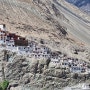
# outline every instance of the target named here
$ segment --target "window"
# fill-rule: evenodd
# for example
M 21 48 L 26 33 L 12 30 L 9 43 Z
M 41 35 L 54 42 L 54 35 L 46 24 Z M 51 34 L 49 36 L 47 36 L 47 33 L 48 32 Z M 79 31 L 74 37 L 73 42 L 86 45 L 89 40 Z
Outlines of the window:
M 44 56 L 47 57 L 47 55 Z
M 58 59 L 58 57 L 55 58 Z
M 28 45 L 31 47 L 32 47 L 32 45 Z
M 67 63 L 64 64 L 67 65 Z
M 1 41 L 3 38 L 4 37 L 1 37 Z
M 12 45 L 7 45 L 10 46 Z

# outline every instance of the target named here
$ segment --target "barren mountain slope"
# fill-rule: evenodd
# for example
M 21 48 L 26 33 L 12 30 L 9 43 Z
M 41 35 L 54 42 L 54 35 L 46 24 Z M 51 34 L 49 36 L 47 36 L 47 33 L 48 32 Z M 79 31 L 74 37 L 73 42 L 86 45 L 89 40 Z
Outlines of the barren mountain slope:
M 57 31 L 55 32 L 57 32 L 56 36 L 59 37 L 59 31 L 55 29 L 58 29 L 57 25 L 65 26 L 63 27 L 67 28 L 67 32 L 68 31 L 75 36 L 81 40 L 89 44 L 90 44 L 90 36 L 89 38 L 90 33 L 89 28 L 90 30 L 90 17 L 82 13 L 77 10 L 77 13 L 78 11 L 79 15 L 76 14 L 76 9 L 74 13 L 74 7 L 72 10 L 72 8 L 68 3 L 63 0 L 29 0 L 23 0 L 24 1 L 26 2 L 21 2 L 22 0 L 19 1 L 17 0 L 0 0 L 0 22 L 2 23 L 6 23 L 7 25 L 8 30 L 11 30 L 13 32 L 17 32 L 22 33 L 22 35 L 27 36 L 32 36 L 37 38 L 38 37 L 47 38 L 49 37 L 49 33 L 52 37 L 51 32 Z M 40 33 L 42 28 L 45 29 L 45 32 Z M 83 14 L 85 18 L 81 17 Z M 28 27 L 26 26 L 29 25 Z M 31 30 L 34 29 L 36 30 Z M 48 36 L 47 34 L 48 32 Z M 30 3 L 27 3 L 28 2 Z M 20 32 L 19 31 L 20 29 Z M 85 33 L 87 34 L 84 34 Z

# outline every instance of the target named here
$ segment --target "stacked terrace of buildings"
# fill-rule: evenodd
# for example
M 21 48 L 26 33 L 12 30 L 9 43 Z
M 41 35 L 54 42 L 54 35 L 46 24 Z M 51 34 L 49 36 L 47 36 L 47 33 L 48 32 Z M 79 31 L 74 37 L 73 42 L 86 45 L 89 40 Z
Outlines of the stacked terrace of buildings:
M 0 25 L 0 45 L 6 46 L 8 48 L 14 48 L 20 46 L 28 46 L 28 40 L 27 40 L 23 37 L 19 36 L 14 33 L 9 33 L 11 32 L 6 31 L 5 25 Z
M 5 44 L 7 37 L 6 33 L 7 34 L 8 33 L 5 28 L 5 25 L 0 25 L 0 44 Z
M 68 59 L 64 59 L 60 61 L 61 66 L 62 68 L 66 68 L 70 69 L 70 72 L 75 73 L 83 73 L 87 72 L 88 69 L 89 71 L 88 65 L 88 63 L 84 61 L 73 58 L 66 58 Z M 89 72 L 89 73 L 90 73 L 90 72 Z
M 12 51 L 14 51 L 14 50 L 19 53 L 22 54 L 27 54 L 30 58 L 39 59 L 46 59 L 50 58 L 51 62 L 54 64 L 60 64 L 61 69 L 62 68 L 67 68 L 71 70 L 69 71 L 73 73 L 77 73 L 86 72 L 87 70 L 87 65 L 89 65 L 85 62 L 83 61 L 82 63 L 80 60 L 72 58 L 67 58 L 67 56 L 58 51 L 56 53 L 55 51 L 53 52 L 47 47 L 42 44 L 43 45 L 40 45 L 34 41 L 25 40 L 27 39 L 25 38 L 20 36 L 15 34 L 16 33 L 10 33 L 6 30 L 5 25 L 0 25 L 0 45 L 6 47 L 6 49 L 8 49 Z
M 29 41 L 28 44 L 28 46 L 18 46 L 18 48 L 21 52 L 22 54 L 23 52 L 28 53 L 26 54 L 30 56 L 29 57 L 37 59 L 43 59 L 50 58 L 50 49 L 49 48 L 42 45 L 38 45 L 37 43 L 33 41 Z
M 25 40 L 27 39 L 25 38 L 20 36 L 15 34 L 16 33 L 10 33 L 7 31 L 6 30 L 5 25 L 0 25 L 0 43 L 1 41 L 0 45 L 3 46 L 4 46 L 9 50 L 15 51 L 14 50 L 22 54 L 29 54 L 29 56 L 34 58 L 41 59 L 39 58 L 45 59 L 46 58 L 50 58 L 50 49 L 49 48 L 42 45 L 38 45 L 36 42 L 32 41 Z

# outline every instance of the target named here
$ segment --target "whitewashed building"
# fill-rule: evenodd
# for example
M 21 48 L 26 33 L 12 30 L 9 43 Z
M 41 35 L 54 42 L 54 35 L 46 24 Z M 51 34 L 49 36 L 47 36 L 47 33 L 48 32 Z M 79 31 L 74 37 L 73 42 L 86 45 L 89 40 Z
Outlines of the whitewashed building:
M 85 72 L 85 68 L 77 65 L 73 65 L 70 69 L 71 72 L 74 73 L 80 73 Z
M 5 24 L 0 24 L 0 28 L 2 31 L 6 31 L 6 27 Z

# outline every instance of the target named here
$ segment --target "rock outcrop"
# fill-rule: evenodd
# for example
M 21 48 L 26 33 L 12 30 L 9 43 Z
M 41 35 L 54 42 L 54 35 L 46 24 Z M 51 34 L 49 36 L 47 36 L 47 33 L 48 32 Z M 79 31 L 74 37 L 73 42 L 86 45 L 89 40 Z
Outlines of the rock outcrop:
M 80 74 L 82 75 L 76 74 L 71 74 L 69 70 L 68 69 L 66 70 L 62 68 L 58 68 L 52 67 L 50 65 L 51 61 L 50 63 L 49 61 L 47 65 L 47 60 L 34 60 L 33 58 L 33 60 L 24 56 L 17 56 L 16 54 L 14 61 L 11 63 L 8 62 L 8 63 L 5 69 L 5 73 L 6 79 L 10 81 L 10 84 L 8 88 L 12 88 L 10 90 L 12 90 L 13 87 L 13 89 L 17 90 L 14 88 L 20 88 L 24 87 L 22 86 L 23 84 L 25 88 L 26 86 L 27 87 L 28 84 L 28 87 L 33 88 L 37 88 L 36 87 L 39 89 L 41 88 L 42 90 L 45 89 L 49 89 L 47 90 L 54 88 L 58 90 L 61 88 L 66 86 L 69 85 L 84 81 L 88 79 L 90 79 L 90 75 L 84 75 Z M 26 88 L 25 90 L 27 90 Z

